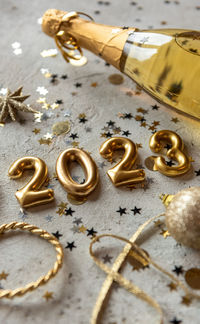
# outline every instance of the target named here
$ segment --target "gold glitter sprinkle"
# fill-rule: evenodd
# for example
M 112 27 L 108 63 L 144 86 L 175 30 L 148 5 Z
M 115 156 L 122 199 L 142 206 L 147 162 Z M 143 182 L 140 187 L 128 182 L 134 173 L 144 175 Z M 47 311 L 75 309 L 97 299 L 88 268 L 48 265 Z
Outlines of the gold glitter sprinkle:
M 108 78 L 110 83 L 114 85 L 119 85 L 123 83 L 124 79 L 122 75 L 118 74 L 113 74 L 108 77 L 110 78 Z
M 55 123 L 52 127 L 52 130 L 53 134 L 59 136 L 59 135 L 68 133 L 70 130 L 70 125 L 69 121 L 65 120 L 67 121 L 59 122 Z
M 185 279 L 188 285 L 193 289 L 200 289 L 200 269 L 198 268 L 190 268 L 192 269 L 187 270 L 185 274 Z
M 141 143 L 136 143 L 137 148 L 142 148 L 143 147 Z
M 37 128 L 36 128 L 31 132 L 35 133 L 35 135 L 40 133 L 41 130 Z

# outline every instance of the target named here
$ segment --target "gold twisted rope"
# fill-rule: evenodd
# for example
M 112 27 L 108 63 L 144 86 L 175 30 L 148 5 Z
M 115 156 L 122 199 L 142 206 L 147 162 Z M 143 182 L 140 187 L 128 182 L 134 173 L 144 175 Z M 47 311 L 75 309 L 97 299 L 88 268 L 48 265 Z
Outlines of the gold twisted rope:
M 18 229 L 28 231 L 33 234 L 37 235 L 42 238 L 46 240 L 54 246 L 57 253 L 56 261 L 54 264 L 53 269 L 49 270 L 47 274 L 41 277 L 36 281 L 28 284 L 24 287 L 20 287 L 13 290 L 8 289 L 4 290 L 0 290 L 0 299 L 3 298 L 8 298 L 10 299 L 16 296 L 22 296 L 28 292 L 32 291 L 36 289 L 40 286 L 45 284 L 52 278 L 56 275 L 58 271 L 61 267 L 63 262 L 63 249 L 61 245 L 57 239 L 52 235 L 46 231 L 37 227 L 37 226 L 32 225 L 22 222 L 12 222 L 8 224 L 4 224 L 0 226 L 0 234 L 2 234 L 10 230 L 14 230 Z
M 119 271 L 126 259 L 132 248 L 141 260 L 143 259 L 142 263 L 147 264 L 151 264 L 158 270 L 163 273 L 174 281 L 185 293 L 187 297 L 191 299 L 194 298 L 200 300 L 200 295 L 192 292 L 178 279 L 172 274 L 167 271 L 162 267 L 153 261 L 135 242 L 147 225 L 159 217 L 164 216 L 164 214 L 160 214 L 150 219 L 140 226 L 138 229 L 129 240 L 120 236 L 111 234 L 104 234 L 94 237 L 90 245 L 90 254 L 96 264 L 106 273 L 107 273 L 107 277 L 103 284 L 95 305 L 92 314 L 91 320 L 91 324 L 95 324 L 99 323 L 102 308 L 107 297 L 110 289 L 114 281 L 139 298 L 145 301 L 157 311 L 160 316 L 159 324 L 163 324 L 164 319 L 163 312 L 159 303 L 130 281 L 123 277 L 119 272 Z M 123 250 L 116 259 L 111 269 L 107 266 L 94 255 L 93 250 L 93 245 L 103 237 L 110 237 L 126 242 L 126 244 Z

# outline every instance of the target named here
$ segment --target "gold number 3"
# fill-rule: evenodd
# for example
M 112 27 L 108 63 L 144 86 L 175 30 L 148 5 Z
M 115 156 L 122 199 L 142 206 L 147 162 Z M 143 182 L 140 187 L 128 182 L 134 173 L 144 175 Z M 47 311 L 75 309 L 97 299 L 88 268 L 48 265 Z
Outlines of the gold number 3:
M 54 191 L 51 189 L 39 190 L 46 181 L 48 176 L 48 170 L 46 165 L 44 161 L 38 158 L 34 157 L 22 157 L 24 158 L 17 159 L 11 166 L 8 172 L 9 177 L 13 179 L 20 178 L 25 170 L 34 169 L 35 171 L 33 176 L 26 186 L 21 189 L 17 191 L 15 195 L 17 199 L 22 207 L 29 207 L 36 206 L 42 204 L 48 203 L 54 200 Z
M 158 171 L 164 175 L 173 177 L 178 175 L 185 174 L 190 168 L 190 158 L 183 153 L 184 144 L 182 140 L 179 135 L 172 131 L 168 130 L 161 130 L 152 135 L 150 139 L 149 145 L 152 151 L 156 153 L 160 152 L 165 144 L 169 143 L 172 147 L 167 150 L 167 157 L 179 163 L 177 166 L 168 166 L 165 160 L 162 156 L 152 156 L 151 158 L 154 162 L 153 170 Z
M 145 177 L 145 172 L 141 169 L 135 170 L 131 170 L 134 164 L 137 157 L 137 147 L 134 142 L 126 138 L 122 137 L 114 137 L 107 140 L 101 145 L 100 149 L 100 153 L 102 156 L 110 161 L 112 161 L 113 152 L 117 150 L 124 149 L 124 154 L 120 162 L 116 164 L 113 168 L 108 170 L 107 173 L 111 180 L 115 186 L 128 186 L 130 187 L 137 183 L 144 181 Z

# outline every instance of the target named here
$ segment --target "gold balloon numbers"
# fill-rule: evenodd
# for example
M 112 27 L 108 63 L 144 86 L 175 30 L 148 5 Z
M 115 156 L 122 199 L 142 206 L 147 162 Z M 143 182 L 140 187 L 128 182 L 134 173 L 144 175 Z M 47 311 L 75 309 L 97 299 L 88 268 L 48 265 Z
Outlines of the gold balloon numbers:
M 100 149 L 100 153 L 103 157 L 109 161 L 112 161 L 114 151 L 124 149 L 124 154 L 120 162 L 119 162 L 112 168 L 107 171 L 107 173 L 110 178 L 112 182 L 115 186 L 126 186 L 130 187 L 137 183 L 144 181 L 145 177 L 145 172 L 141 169 L 135 170 L 131 170 L 134 164 L 137 157 L 137 148 L 136 144 L 129 139 L 122 137 L 114 137 L 107 140 L 101 145 Z
M 99 180 L 99 175 L 97 167 L 95 163 L 91 157 L 88 153 L 80 149 L 76 148 L 69 148 L 62 152 L 57 159 L 56 168 L 57 175 L 60 182 L 68 193 L 68 198 L 71 202 L 73 201 L 79 203 L 84 203 L 91 192 L 95 190 Z M 82 167 L 84 171 L 86 178 L 84 184 L 79 184 L 73 180 L 70 174 L 69 168 L 71 163 L 77 161 Z
M 17 159 L 11 166 L 8 172 L 9 177 L 12 179 L 17 179 L 21 177 L 25 170 L 34 169 L 34 174 L 30 181 L 21 189 L 17 191 L 15 195 L 17 199 L 22 207 L 30 207 L 39 205 L 49 203 L 54 200 L 54 192 L 52 189 L 48 189 L 40 190 L 40 189 L 48 179 L 48 169 L 44 161 L 36 157 L 22 157 L 24 158 Z
M 68 148 L 59 155 L 56 164 L 56 171 L 59 181 L 68 193 L 68 198 L 71 203 L 78 204 L 84 203 L 97 186 L 99 179 L 99 175 L 97 167 L 94 161 L 88 153 L 78 148 Z M 54 200 L 54 191 L 51 189 L 40 189 L 48 179 L 48 170 L 44 161 L 36 157 L 23 157 L 15 161 L 11 166 L 8 173 L 10 178 L 15 179 L 20 178 L 25 170 L 34 169 L 34 174 L 30 181 L 21 189 L 17 191 L 15 195 L 22 207 L 29 207 L 49 203 Z M 132 187 L 136 184 L 145 180 L 145 172 L 141 169 L 132 169 L 135 163 L 137 156 L 137 145 L 129 139 L 122 137 L 114 137 L 105 141 L 100 148 L 100 154 L 109 161 L 112 162 L 114 152 L 120 150 L 124 151 L 122 158 L 115 166 L 107 171 L 108 176 L 116 187 L 123 186 Z M 153 169 L 167 176 L 173 177 L 186 173 L 190 168 L 190 163 L 191 159 L 183 152 L 184 145 L 182 140 L 179 135 L 172 131 L 166 130 L 161 130 L 151 136 L 149 144 L 152 151 L 158 154 L 168 144 L 166 156 L 177 162 L 177 166 L 169 166 L 163 156 L 151 156 L 144 161 L 150 160 L 153 164 Z M 81 166 L 85 174 L 85 182 L 81 184 L 74 181 L 70 174 L 70 166 L 72 162 L 78 162 Z
M 184 174 L 189 171 L 191 166 L 190 161 L 191 159 L 183 152 L 184 144 L 182 140 L 179 135 L 172 131 L 168 130 L 162 130 L 157 132 L 151 136 L 149 144 L 150 148 L 153 152 L 158 153 L 163 149 L 166 144 L 170 146 L 166 154 L 169 159 L 176 161 L 179 164 L 175 166 L 168 166 L 163 156 L 152 156 L 151 158 L 154 164 L 153 169 L 154 171 L 158 171 L 163 174 L 167 176 L 172 177 Z

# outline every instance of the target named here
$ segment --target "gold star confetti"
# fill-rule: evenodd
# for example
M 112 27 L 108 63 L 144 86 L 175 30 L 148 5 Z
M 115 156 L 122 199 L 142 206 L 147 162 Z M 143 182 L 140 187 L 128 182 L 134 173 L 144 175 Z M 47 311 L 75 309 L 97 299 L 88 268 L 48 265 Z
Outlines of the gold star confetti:
M 35 113 L 37 113 L 37 111 L 32 109 L 30 106 L 24 104 L 23 101 L 24 101 L 31 95 L 27 95 L 23 96 L 22 91 L 23 87 L 19 87 L 15 92 L 11 93 L 12 92 L 8 89 L 6 94 L 4 98 L 0 96 L 0 123 L 4 123 L 8 117 L 10 117 L 12 121 L 16 121 L 17 113 L 19 111 Z
M 56 212 L 59 216 L 63 216 L 65 212 L 65 208 L 61 207 L 59 207 L 59 208 Z
M 81 119 L 81 118 L 85 118 L 87 116 L 83 113 L 81 113 L 81 115 L 80 113 L 78 117 Z
M 74 141 L 71 143 L 74 148 L 79 147 L 79 145 L 80 143 L 76 141 Z
M 41 130 L 37 128 L 36 128 L 31 132 L 35 133 L 35 135 L 40 133 Z
M 46 98 L 44 97 L 40 97 L 37 101 L 37 102 L 42 104 L 46 103 Z
M 51 106 L 51 107 L 53 110 L 58 108 L 59 106 L 59 104 L 53 103 Z
M 154 225 L 157 227 L 159 227 L 163 225 L 163 223 L 160 219 L 156 221 L 154 221 Z
M 43 298 L 47 299 L 45 300 L 48 301 L 48 300 L 53 298 L 53 292 L 46 291 L 46 292 L 43 296 Z
M 0 280 L 6 280 L 8 275 L 10 274 L 4 272 L 3 270 L 0 274 Z
M 144 114 L 147 113 L 147 110 L 146 110 L 141 107 L 139 107 L 138 109 L 137 107 L 137 112 L 140 113 Z
M 48 132 L 48 133 L 44 135 L 44 138 L 47 139 L 52 139 L 53 135 L 54 134 L 52 134 Z
M 124 114 L 119 112 L 117 115 L 119 118 L 124 118 Z
M 137 148 L 142 148 L 143 147 L 141 143 L 136 143 Z
M 157 126 L 160 125 L 160 122 L 158 121 L 153 121 L 152 125 L 153 123 L 153 126 Z
M 162 229 L 162 232 L 159 234 L 161 235 L 165 238 L 166 238 L 171 235 L 170 234 L 168 231 L 169 230 L 166 230 Z
M 191 297 L 190 297 L 186 295 L 187 296 L 183 296 L 182 299 L 181 304 L 183 304 L 187 306 L 189 306 L 190 305 L 192 301 Z
M 106 133 L 102 133 L 100 134 L 101 136 L 102 137 L 106 138 Z
M 51 139 L 46 139 L 42 138 L 38 141 L 40 144 L 40 145 L 44 144 L 49 145 L 53 142 L 52 141 Z
M 134 117 L 136 121 L 141 121 L 143 118 L 143 116 L 139 115 L 137 115 Z
M 83 226 L 79 227 L 79 232 L 84 233 L 86 232 L 87 228 L 86 227 L 82 225 Z
M 148 129 L 154 131 L 156 129 L 155 126 L 152 125 L 151 127 L 150 125 Z
M 115 127 L 117 128 L 113 129 L 114 134 L 120 134 L 121 130 L 121 128 L 119 127 Z
M 145 123 L 147 122 L 142 122 L 140 125 L 140 127 L 144 127 L 145 128 L 147 126 L 149 126 Z
M 48 110 L 50 108 L 50 104 L 49 104 L 45 102 L 42 106 L 42 108 Z
M 171 121 L 175 123 L 178 123 L 179 121 L 179 119 L 177 118 L 172 118 Z
M 170 291 L 177 290 L 177 285 L 173 282 L 171 282 L 166 286 L 169 287 Z
M 91 87 L 97 87 L 98 83 L 97 82 L 93 82 L 92 84 L 91 82 Z
M 61 202 L 58 206 L 58 207 L 66 209 L 68 204 L 68 203 Z

